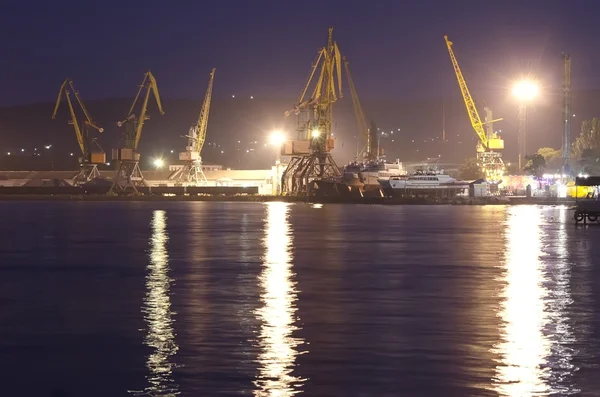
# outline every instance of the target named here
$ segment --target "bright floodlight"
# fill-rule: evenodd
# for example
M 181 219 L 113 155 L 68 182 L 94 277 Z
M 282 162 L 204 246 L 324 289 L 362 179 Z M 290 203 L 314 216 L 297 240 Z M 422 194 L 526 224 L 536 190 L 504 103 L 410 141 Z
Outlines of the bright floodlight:
M 318 129 L 314 129 L 311 134 L 312 137 L 314 138 L 318 138 L 320 135 L 320 131 Z
M 159 158 L 154 160 L 154 165 L 156 168 L 160 168 L 162 167 L 164 163 L 162 159 Z
M 279 146 L 283 144 L 285 140 L 285 137 L 282 132 L 278 131 L 275 131 L 271 134 L 270 139 L 270 143 L 275 146 Z
M 515 97 L 521 101 L 529 101 L 535 98 L 538 94 L 539 90 L 538 85 L 534 81 L 528 80 L 523 80 L 516 83 L 514 87 L 512 92 Z

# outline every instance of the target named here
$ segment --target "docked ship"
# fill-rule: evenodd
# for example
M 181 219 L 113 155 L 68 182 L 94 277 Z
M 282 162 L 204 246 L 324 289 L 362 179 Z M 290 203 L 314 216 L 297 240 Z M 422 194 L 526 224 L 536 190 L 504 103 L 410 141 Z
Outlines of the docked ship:
M 416 171 L 416 172 L 407 176 L 384 178 L 379 178 L 378 181 L 385 196 L 392 197 L 396 197 L 412 195 L 425 196 L 455 196 L 453 195 L 468 193 L 469 184 L 466 182 L 459 181 L 452 177 L 445 174 L 443 170 L 439 171 L 432 170 Z
M 342 183 L 348 186 L 350 190 L 360 192 L 360 196 L 369 195 L 382 196 L 381 187 L 378 181 L 379 179 L 384 180 L 394 177 L 400 178 L 406 176 L 407 172 L 400 161 L 392 163 L 388 163 L 382 160 L 375 161 L 359 162 L 353 162 L 344 167 L 342 171 Z

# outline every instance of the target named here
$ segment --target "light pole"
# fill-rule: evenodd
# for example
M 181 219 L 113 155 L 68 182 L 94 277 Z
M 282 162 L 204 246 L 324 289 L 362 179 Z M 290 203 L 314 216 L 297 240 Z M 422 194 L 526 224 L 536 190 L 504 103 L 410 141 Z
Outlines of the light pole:
M 279 195 L 281 191 L 280 169 L 281 157 L 281 147 L 285 141 L 285 135 L 280 131 L 273 131 L 270 137 L 270 143 L 274 146 L 276 150 L 275 169 L 274 185 L 275 195 Z M 317 135 L 318 137 L 318 130 Z
M 512 91 L 513 95 L 518 101 L 518 117 L 519 121 L 518 134 L 518 166 L 519 170 L 522 170 L 524 165 L 524 158 L 527 154 L 527 148 L 526 144 L 527 138 L 527 107 L 538 95 L 539 89 L 537 83 L 532 80 L 521 80 L 515 84 Z

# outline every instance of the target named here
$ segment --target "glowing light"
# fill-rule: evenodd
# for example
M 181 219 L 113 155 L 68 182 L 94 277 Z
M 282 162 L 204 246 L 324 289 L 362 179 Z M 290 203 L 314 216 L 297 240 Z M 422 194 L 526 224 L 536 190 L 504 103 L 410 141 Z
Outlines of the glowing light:
M 285 142 L 285 138 L 284 134 L 280 131 L 273 131 L 270 137 L 270 143 L 275 146 L 280 146 Z
M 164 164 L 164 163 L 163 159 L 159 158 L 156 158 L 153 163 L 156 168 L 162 168 Z
M 318 129 L 314 129 L 313 131 L 312 129 L 311 136 L 314 138 L 318 138 L 320 135 L 320 131 Z
M 539 88 L 536 82 L 529 80 L 521 80 L 514 85 L 512 92 L 515 97 L 519 100 L 523 102 L 527 102 L 533 99 L 538 96 L 539 92 Z
M 259 344 L 262 350 L 258 358 L 260 364 L 259 375 L 254 382 L 257 388 L 254 395 L 263 397 L 270 396 L 288 397 L 301 392 L 300 387 L 304 380 L 293 375 L 293 370 L 298 353 L 297 346 L 305 342 L 291 334 L 298 329 L 295 313 L 297 309 L 295 303 L 297 296 L 292 268 L 292 232 L 288 218 L 289 204 L 281 202 L 267 203 L 266 235 L 264 239 L 265 253 L 263 269 L 260 279 L 262 289 L 261 298 L 264 306 L 256 311 L 257 318 L 262 322 L 259 339 Z
M 172 375 L 175 365 L 169 359 L 179 350 L 175 340 L 174 322 L 169 293 L 171 281 L 168 275 L 169 265 L 169 260 L 167 248 L 168 236 L 166 230 L 166 223 L 167 219 L 165 210 L 157 210 L 153 212 L 152 227 L 152 235 L 150 239 L 150 260 L 147 267 L 149 272 L 146 278 L 146 294 L 142 310 L 147 326 L 147 334 L 144 342 L 153 351 L 147 358 L 147 366 L 149 373 L 147 377 L 149 385 L 143 392 L 135 394 L 144 395 L 178 395 L 178 385 L 173 382 Z

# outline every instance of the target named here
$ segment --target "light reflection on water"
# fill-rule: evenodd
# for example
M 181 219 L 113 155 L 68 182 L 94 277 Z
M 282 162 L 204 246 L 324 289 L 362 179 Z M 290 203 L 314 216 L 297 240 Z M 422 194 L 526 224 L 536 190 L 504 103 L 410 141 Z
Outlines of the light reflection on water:
M 560 212 L 558 223 L 543 224 L 545 218 L 540 207 L 517 206 L 509 208 L 506 228 L 506 248 L 503 277 L 500 281 L 505 285 L 500 295 L 502 299 L 499 315 L 503 322 L 500 341 L 493 350 L 499 357 L 494 385 L 495 390 L 502 396 L 519 397 L 546 395 L 557 392 L 568 394 L 576 392 L 568 381 L 574 370 L 572 363 L 572 352 L 566 347 L 574 342 L 565 308 L 572 303 L 569 290 L 570 276 L 566 243 L 567 237 L 565 228 L 566 210 Z M 557 235 L 547 235 L 553 232 Z
M 164 396 L 174 396 L 179 394 L 178 387 L 172 379 L 172 374 L 175 364 L 169 359 L 178 351 L 178 346 L 175 341 L 174 321 L 169 294 L 171 280 L 168 275 L 169 265 L 169 260 L 167 248 L 168 235 L 166 231 L 166 212 L 162 210 L 154 210 L 152 221 L 152 235 L 150 241 L 150 260 L 148 266 L 149 273 L 146 278 L 146 286 L 147 290 L 143 308 L 147 325 L 147 334 L 144 343 L 154 351 L 147 357 L 147 368 L 149 372 L 147 379 L 149 384 L 143 392 L 136 392 L 135 395 Z
M 262 272 L 259 278 L 262 291 L 261 300 L 264 306 L 256 311 L 257 318 L 261 321 L 261 329 L 258 343 L 261 349 L 258 360 L 260 374 L 254 382 L 257 388 L 254 394 L 258 396 L 291 396 L 299 392 L 304 380 L 292 374 L 298 352 L 297 347 L 305 341 L 291 335 L 297 330 L 296 305 L 297 295 L 292 267 L 292 231 L 288 218 L 289 204 L 279 202 L 267 203 L 267 219 L 263 243 L 265 248 L 265 254 Z

